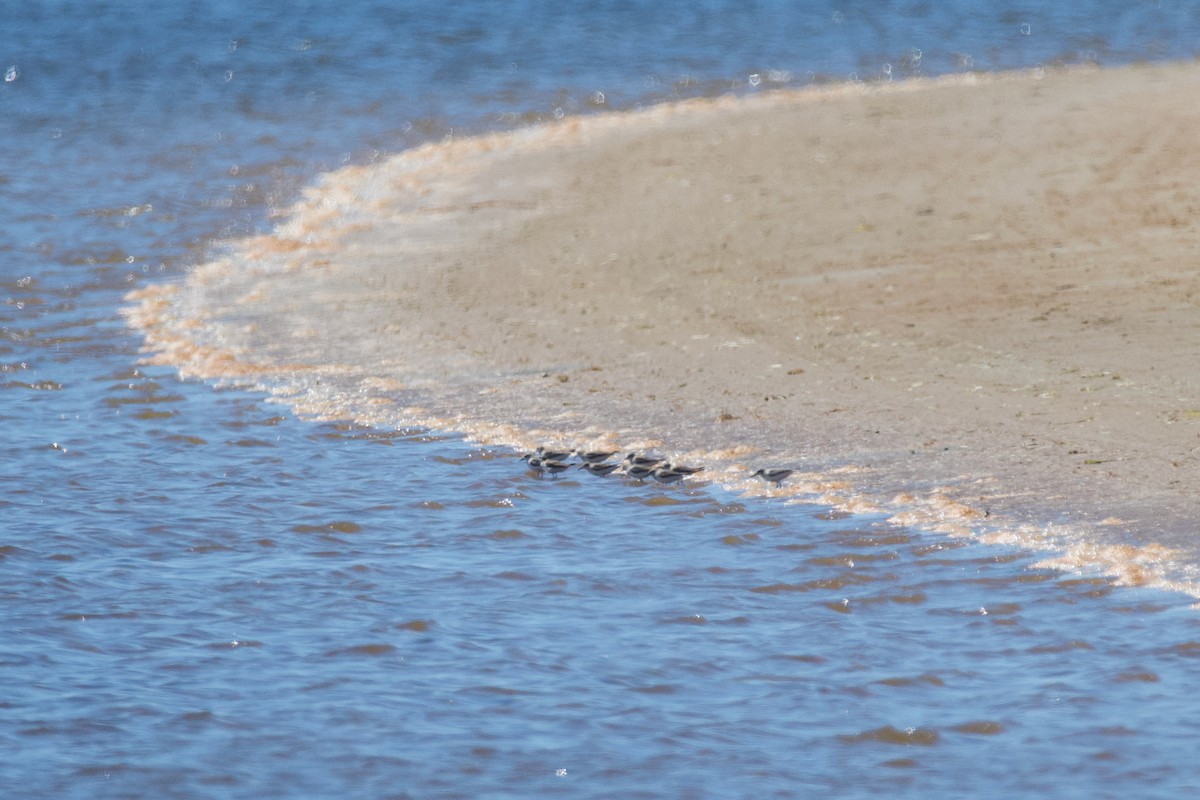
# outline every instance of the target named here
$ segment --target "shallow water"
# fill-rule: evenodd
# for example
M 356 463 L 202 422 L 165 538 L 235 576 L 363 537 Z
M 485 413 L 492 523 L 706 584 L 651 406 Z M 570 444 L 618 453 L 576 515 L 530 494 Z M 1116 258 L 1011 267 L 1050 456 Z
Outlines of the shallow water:
M 1183 598 L 1035 568 L 1028 554 L 912 532 L 869 516 L 847 517 L 761 499 L 738 499 L 712 486 L 662 488 L 588 477 L 537 480 L 508 452 L 479 451 L 442 437 L 296 420 L 254 394 L 177 382 L 165 371 L 98 376 L 95 405 L 76 418 L 62 412 L 53 443 L 31 430 L 18 443 L 56 471 L 54 483 L 31 484 L 6 460 L 4 541 L 3 635 L 5 779 L 31 797 L 297 797 L 355 792 L 368 796 L 780 796 L 959 793 L 991 797 L 1032 792 L 1089 796 L 1179 796 L 1200 781 L 1188 758 L 1196 724 L 1180 700 L 1199 676 L 1200 623 Z M 122 433 L 103 443 L 87 444 L 97 423 Z M 62 392 L 31 393 L 46 404 Z
M 1176 796 L 1200 783 L 1188 756 L 1198 723 L 1179 712 L 1179 699 L 1200 676 L 1200 621 L 1182 598 L 1034 568 L 1027 554 L 907 531 L 878 519 L 735 498 L 706 484 L 664 488 L 595 477 L 536 479 L 508 452 L 479 451 L 442 437 L 297 421 L 238 391 L 172 398 L 147 375 L 112 388 L 143 412 L 190 406 L 175 417 L 142 416 L 138 459 L 147 483 L 106 481 L 131 454 L 47 450 L 62 465 L 58 488 L 10 494 L 7 509 L 32 522 L 4 537 L 4 650 L 6 783 L 33 797 L 166 796 L 291 797 L 355 793 L 364 796 L 812 796 L 1045 793 L 1084 796 Z
M 732 495 L 712 485 L 665 489 L 608 479 L 533 479 L 509 452 L 480 450 L 448 437 L 302 421 L 258 394 L 181 381 L 170 370 L 146 367 L 118 312 L 128 289 L 179 276 L 221 239 L 260 230 L 319 171 L 445 134 L 670 97 L 829 79 L 1190 55 L 1198 25 L 1194 8 L 1106 3 L 1037 12 L 1018 6 L 891 4 L 871 12 L 776 3 L 558 8 L 307 3 L 282 13 L 165 2 L 146 7 L 27 4 L 10 10 L 0 51 L 0 196 L 8 213 L 0 232 L 0 411 L 5 428 L 0 533 L 1 780 L 24 797 L 572 796 L 1053 795 L 1175 797 L 1197 789 L 1189 689 L 1196 681 L 1200 636 L 1188 599 L 1035 568 L 1031 555 L 908 531 L 879 519 Z

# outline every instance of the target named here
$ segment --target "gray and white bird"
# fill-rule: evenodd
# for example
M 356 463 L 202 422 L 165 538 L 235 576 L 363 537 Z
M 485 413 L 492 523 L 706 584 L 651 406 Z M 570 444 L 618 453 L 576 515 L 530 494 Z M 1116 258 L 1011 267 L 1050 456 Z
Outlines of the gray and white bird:
M 544 460 L 531 452 L 521 456 L 521 460 L 526 462 L 530 469 L 540 478 L 545 471 Z
M 617 454 L 617 451 L 586 451 L 577 449 L 573 451 L 573 455 L 585 463 L 596 464 L 604 462 L 611 457 Z
M 654 470 L 654 466 L 638 465 L 632 465 L 627 467 L 624 474 L 633 479 L 639 481 L 644 481 Z
M 578 465 L 578 468 L 587 471 L 591 474 L 598 476 L 607 476 L 621 466 L 619 462 L 599 463 L 594 463 L 586 461 Z
M 633 467 L 653 467 L 663 462 L 662 458 L 647 456 L 643 456 L 630 452 L 624 457 L 623 462 L 628 462 Z
M 561 473 L 573 466 L 567 462 L 556 460 L 549 460 L 543 459 L 542 466 L 545 471 L 555 478 Z
M 671 469 L 664 467 L 653 468 L 650 474 L 652 478 L 659 483 L 668 484 L 676 483 L 681 481 L 689 474 L 684 472 Z
M 752 477 L 759 477 L 768 483 L 772 483 L 777 487 L 781 486 L 783 481 L 791 475 L 794 471 L 793 469 L 777 468 L 772 468 L 768 469 L 760 469 L 753 473 Z

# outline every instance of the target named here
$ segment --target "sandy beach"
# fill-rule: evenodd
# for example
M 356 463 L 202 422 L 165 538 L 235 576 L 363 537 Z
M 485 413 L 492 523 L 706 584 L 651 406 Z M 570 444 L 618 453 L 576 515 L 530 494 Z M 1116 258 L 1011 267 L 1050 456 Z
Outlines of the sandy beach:
M 547 441 L 647 446 L 707 463 L 720 480 L 741 488 L 746 469 L 780 465 L 799 469 L 790 485 L 751 491 L 888 511 L 902 522 L 1053 549 L 1069 564 L 1098 564 L 1135 584 L 1200 563 L 1192 537 L 1200 478 L 1200 278 L 1198 259 L 1200 67 L 1191 63 L 956 76 L 892 84 L 839 86 L 710 100 L 574 119 L 543 127 L 439 143 L 324 176 L 268 235 L 237 243 L 182 284 L 143 291 L 131 311 L 157 361 L 203 378 L 262 381 L 305 412 L 388 425 L 423 424 L 466 432 L 482 441 L 523 446 Z

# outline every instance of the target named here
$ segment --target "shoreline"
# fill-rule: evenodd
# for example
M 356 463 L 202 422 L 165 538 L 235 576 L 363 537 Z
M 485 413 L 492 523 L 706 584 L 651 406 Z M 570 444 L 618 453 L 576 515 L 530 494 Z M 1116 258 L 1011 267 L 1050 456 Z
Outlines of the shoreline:
M 480 442 L 526 447 L 545 442 L 657 447 L 708 464 L 716 480 L 742 491 L 891 514 L 899 523 L 1048 551 L 1063 569 L 1101 569 L 1125 583 L 1189 590 L 1200 555 L 1190 538 L 1200 477 L 1200 375 L 1189 361 L 1200 342 L 1200 279 L 1193 268 L 1200 235 L 1200 158 L 1189 141 L 1200 117 L 1185 101 L 1200 84 L 1200 66 L 1178 63 L 978 75 L 781 91 L 747 98 L 686 101 L 430 145 L 322 176 L 272 234 L 234 243 L 223 257 L 194 269 L 184 284 L 151 287 L 131 296 L 130 322 L 144 331 L 153 360 L 191 377 L 264 384 L 303 413 L 394 427 L 408 424 L 459 431 Z M 751 468 L 797 466 L 797 475 L 780 490 L 743 483 Z

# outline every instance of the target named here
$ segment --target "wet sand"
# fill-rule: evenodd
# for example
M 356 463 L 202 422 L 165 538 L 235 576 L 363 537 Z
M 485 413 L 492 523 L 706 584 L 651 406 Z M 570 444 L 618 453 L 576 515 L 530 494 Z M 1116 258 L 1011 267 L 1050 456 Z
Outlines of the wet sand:
M 1099 565 L 1133 584 L 1189 577 L 1198 559 L 1191 539 L 1200 484 L 1200 278 L 1198 259 L 1200 67 L 1191 63 L 968 76 L 871 86 L 844 86 L 684 103 L 429 146 L 324 176 L 271 235 L 233 244 L 224 256 L 195 270 L 186 284 L 144 291 L 131 313 L 159 360 L 206 379 L 263 380 L 305 412 L 388 425 L 428 424 L 519 447 L 543 441 L 650 446 L 708 463 L 719 478 L 739 487 L 749 467 L 788 465 L 800 471 L 783 489 L 755 491 L 893 512 L 901 522 L 1050 548 L 1065 566 Z

